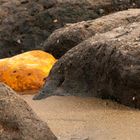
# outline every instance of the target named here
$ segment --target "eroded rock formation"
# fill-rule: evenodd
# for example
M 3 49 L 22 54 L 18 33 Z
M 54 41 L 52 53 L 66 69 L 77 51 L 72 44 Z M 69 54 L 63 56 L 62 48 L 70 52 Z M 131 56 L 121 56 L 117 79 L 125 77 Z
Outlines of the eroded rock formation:
M 121 27 L 119 26 L 127 25 L 136 21 L 140 21 L 140 9 L 132 9 L 124 11 L 123 11 L 108 15 L 94 20 L 80 22 L 68 25 L 66 27 L 62 28 L 59 29 L 53 32 L 45 42 L 44 41 L 42 48 L 43 46 L 44 51 L 48 52 L 52 54 L 57 58 L 59 58 L 64 55 L 67 51 L 74 47 L 86 39 L 97 34 L 98 33 L 103 33 L 111 30 L 114 28 Z
M 3 140 L 57 140 L 57 139 L 48 127 L 46 123 L 40 120 L 28 105 L 27 103 L 18 96 L 16 94 L 14 91 L 4 84 L 0 83 L 0 139 Z
M 79 0 L 9 0 L 0 0 L 0 46 L 1 50 L 0 54 L 0 58 L 7 57 L 27 51 L 40 48 L 41 46 L 40 44 L 56 29 L 62 27 L 68 23 L 74 23 L 80 21 L 94 19 L 103 15 L 116 11 L 126 9 L 133 7 L 140 7 L 139 0 L 112 0 Z
M 61 95 L 65 96 L 69 95 L 80 96 L 93 96 L 103 98 L 110 98 L 115 100 L 125 105 L 131 106 L 133 107 L 140 108 L 140 31 L 140 22 L 134 22 L 127 25 L 118 27 L 104 33 L 99 33 L 92 37 L 86 40 L 70 50 L 64 55 L 62 56 L 52 69 L 49 76 L 46 81 L 46 83 L 43 88 L 38 95 L 33 98 L 35 99 L 39 99 L 47 97 L 53 95 Z

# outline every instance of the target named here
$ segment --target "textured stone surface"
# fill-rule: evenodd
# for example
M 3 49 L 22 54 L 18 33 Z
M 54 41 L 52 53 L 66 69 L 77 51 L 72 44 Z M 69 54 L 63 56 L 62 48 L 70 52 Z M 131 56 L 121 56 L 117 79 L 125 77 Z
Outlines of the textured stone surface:
M 116 11 L 126 9 L 132 7 L 139 7 L 140 4 L 138 2 L 139 0 L 128 1 L 128 0 L 117 1 L 111 0 L 83 0 L 9 0 L 0 0 L 0 46 L 1 50 L 0 54 L 0 58 L 12 56 L 19 53 L 35 49 L 41 48 L 40 44 L 51 34 L 54 30 L 64 26 L 65 24 L 69 23 L 73 23 L 85 20 L 94 19 L 103 15 Z
M 57 139 L 48 127 L 46 123 L 40 120 L 28 105 L 27 103 L 18 96 L 16 94 L 14 91 L 4 84 L 0 83 L 0 139 L 3 140 L 57 140 Z
M 53 32 L 45 42 L 44 41 L 42 48 L 43 46 L 44 51 L 48 52 L 52 54 L 57 58 L 59 58 L 64 55 L 67 51 L 79 44 L 81 42 L 88 38 L 97 34 L 98 33 L 103 33 L 111 30 L 114 28 L 119 27 L 125 25 L 127 25 L 136 21 L 140 21 L 140 9 L 129 9 L 129 10 L 118 12 L 93 20 L 80 22 L 68 25 L 66 27 L 62 28 L 59 29 Z
M 139 34 L 140 26 L 140 22 L 133 22 L 133 23 L 113 29 L 113 30 L 103 33 L 96 34 L 95 36 L 88 39 L 73 48 L 64 55 L 59 60 L 54 66 L 51 71 L 47 79 L 43 89 L 40 92 L 39 96 L 37 96 L 33 99 L 40 99 L 48 96 L 55 95 L 61 95 L 68 96 L 66 95 L 83 96 L 94 96 L 102 98 L 110 98 L 123 104 L 128 105 L 134 107 L 140 108 L 140 47 L 139 40 L 140 32 Z
M 42 51 L 38 50 L 33 50 L 35 51 L 31 51 L 27 52 L 14 56 L 10 58 L 0 59 L 0 82 L 2 82 L 8 85 L 13 89 L 16 91 L 21 92 L 36 90 L 38 90 L 43 86 L 45 79 L 48 75 L 52 67 L 56 61 L 56 60 L 52 55 Z

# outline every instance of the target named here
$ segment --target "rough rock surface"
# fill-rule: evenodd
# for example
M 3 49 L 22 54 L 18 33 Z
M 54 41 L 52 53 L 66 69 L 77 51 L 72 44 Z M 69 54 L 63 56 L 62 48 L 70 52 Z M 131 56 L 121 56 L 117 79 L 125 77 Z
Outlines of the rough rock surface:
M 18 97 L 14 91 L 4 84 L 0 83 L 0 140 L 57 140 L 57 139 L 48 127 L 47 124 L 39 119 L 32 110 L 27 104 L 26 102 L 19 97 Z
M 44 41 L 42 48 L 43 46 L 44 51 L 51 53 L 51 54 L 57 58 L 59 58 L 64 55 L 67 51 L 79 44 L 81 42 L 90 37 L 95 35 L 97 33 L 103 33 L 111 30 L 114 28 L 129 24 L 134 22 L 135 21 L 140 21 L 140 9 L 130 9 L 128 10 L 119 12 L 102 17 L 94 20 L 85 21 L 68 25 L 68 26 L 61 28 L 53 32 L 45 42 Z
M 134 107 L 140 108 L 140 40 L 140 22 L 135 22 L 128 25 L 115 28 L 111 31 L 101 34 L 97 34 L 93 37 L 88 39 L 77 46 L 68 51 L 65 55 L 61 57 L 52 69 L 49 76 L 46 81 L 46 83 L 40 93 L 33 98 L 35 99 L 39 99 L 47 97 L 53 95 L 60 95 L 89 96 L 93 96 L 103 98 L 110 98 L 115 100 L 123 104 Z
M 38 90 L 43 86 L 45 80 L 44 80 L 48 75 L 52 67 L 57 60 L 51 55 L 43 51 L 37 50 L 32 50 L 34 51 L 30 51 L 8 58 L 0 59 L 0 82 L 2 82 L 6 84 L 12 88 L 14 90 L 21 93 L 25 92 L 24 93 L 31 91 Z
M 0 58 L 12 56 L 16 54 L 38 48 L 43 41 L 49 36 L 51 32 L 63 26 L 68 23 L 72 23 L 85 20 L 94 19 L 103 15 L 116 11 L 130 8 L 131 7 L 139 7 L 140 5 L 139 0 L 83 0 L 9 0 L 0 0 L 0 46 L 1 50 L 0 54 Z

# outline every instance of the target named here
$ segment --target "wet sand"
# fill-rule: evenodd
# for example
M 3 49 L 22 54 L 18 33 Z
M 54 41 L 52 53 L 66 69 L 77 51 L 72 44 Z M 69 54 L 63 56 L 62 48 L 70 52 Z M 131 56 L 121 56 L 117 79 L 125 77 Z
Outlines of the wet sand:
M 140 140 L 140 112 L 139 110 L 131 109 L 129 108 L 107 100 L 104 100 L 93 98 L 67 97 L 51 97 L 47 99 L 38 101 L 33 101 L 32 99 L 33 95 L 25 95 L 27 96 L 22 96 L 28 103 L 38 115 L 41 119 L 47 122 L 49 126 L 57 137 L 61 140 Z

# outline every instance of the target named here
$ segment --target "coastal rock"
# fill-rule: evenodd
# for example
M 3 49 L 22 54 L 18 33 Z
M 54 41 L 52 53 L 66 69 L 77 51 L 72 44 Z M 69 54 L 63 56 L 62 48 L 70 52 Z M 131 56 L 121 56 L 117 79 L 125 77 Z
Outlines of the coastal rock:
M 38 118 L 37 116 L 24 100 L 23 100 L 9 87 L 2 83 L 0 83 L 0 139 L 3 140 L 57 140 L 57 139 L 51 131 L 47 124 Z
M 74 47 L 83 41 L 97 34 L 98 33 L 103 33 L 111 30 L 114 28 L 129 24 L 138 21 L 140 21 L 140 9 L 130 9 L 128 10 L 122 11 L 99 18 L 94 20 L 84 21 L 68 25 L 53 32 L 49 37 L 43 44 L 42 46 L 44 50 L 45 51 L 50 53 L 57 58 L 59 58 L 64 55 L 67 51 Z
M 38 50 L 33 50 L 35 51 L 31 51 L 27 52 L 14 56 L 10 58 L 1 59 L 0 62 L 0 82 L 3 82 L 9 86 L 16 91 L 21 92 L 29 91 L 38 90 L 43 86 L 45 79 L 48 75 L 52 67 L 56 61 L 56 60 L 52 55 L 42 51 Z
M 43 43 L 54 30 L 64 26 L 68 23 L 74 23 L 79 21 L 88 20 L 94 19 L 112 12 L 140 6 L 139 0 L 135 0 L 131 1 L 125 0 L 118 1 L 110 0 L 102 0 L 98 1 L 92 0 L 9 0 L 0 0 L 0 47 L 1 49 L 0 58 L 9 57 L 17 54 L 35 49 L 42 49 L 40 44 Z
M 44 86 L 38 95 L 35 96 L 34 99 L 40 99 L 45 98 L 49 96 L 55 95 L 70 96 L 68 95 L 79 96 L 87 96 L 91 97 L 92 96 L 102 98 L 112 99 L 125 105 L 133 107 L 140 108 L 140 40 L 140 32 L 139 34 L 140 26 L 140 22 L 134 22 L 125 26 L 121 26 L 105 33 L 100 33 L 84 41 L 64 54 L 53 67 L 48 77 Z

